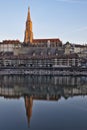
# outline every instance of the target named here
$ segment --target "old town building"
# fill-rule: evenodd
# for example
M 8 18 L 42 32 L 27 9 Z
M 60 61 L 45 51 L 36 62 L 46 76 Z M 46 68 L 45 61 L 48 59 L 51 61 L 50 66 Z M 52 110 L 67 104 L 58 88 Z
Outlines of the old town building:
M 2 42 L 0 42 L 0 53 L 13 52 L 14 50 L 14 48 L 20 48 L 21 46 L 21 44 L 19 40 L 5 40 Z
M 33 56 L 26 55 L 22 54 L 24 55 L 20 55 L 16 56 L 12 55 L 5 56 L 5 59 L 3 55 L 1 56 L 0 57 L 0 66 L 3 67 L 1 66 L 8 67 L 8 66 L 15 67 L 21 67 L 34 68 L 32 67 L 37 68 L 45 68 L 43 67 L 49 68 L 64 67 L 72 67 L 79 66 L 80 62 L 80 61 L 77 55 L 75 54 L 71 55 L 73 54 L 69 55 L 54 55 L 56 56 L 48 55 L 43 55 L 45 56 L 37 55 L 31 55 Z

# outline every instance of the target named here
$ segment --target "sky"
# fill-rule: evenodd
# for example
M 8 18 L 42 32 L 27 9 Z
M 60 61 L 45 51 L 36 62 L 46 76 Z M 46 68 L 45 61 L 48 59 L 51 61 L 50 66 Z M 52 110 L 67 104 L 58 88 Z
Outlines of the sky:
M 7 40 L 14 40 L 19 39 L 22 43 L 24 39 L 25 24 L 27 16 L 28 8 L 30 5 L 31 17 L 33 24 L 33 28 L 34 38 L 58 38 L 64 43 L 66 43 L 68 41 L 72 43 L 81 44 L 87 44 L 87 0 L 4 0 L 0 1 L 0 41 Z

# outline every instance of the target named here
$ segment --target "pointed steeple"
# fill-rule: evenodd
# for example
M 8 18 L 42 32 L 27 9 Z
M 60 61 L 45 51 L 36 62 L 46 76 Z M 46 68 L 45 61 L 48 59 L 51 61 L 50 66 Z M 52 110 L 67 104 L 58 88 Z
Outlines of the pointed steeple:
M 28 7 L 28 12 L 27 21 L 30 21 L 31 20 L 30 13 L 30 7 Z
M 26 24 L 26 28 L 25 32 L 24 43 L 32 43 L 33 39 L 32 25 L 32 23 L 30 13 L 30 7 L 28 7 L 28 12 Z

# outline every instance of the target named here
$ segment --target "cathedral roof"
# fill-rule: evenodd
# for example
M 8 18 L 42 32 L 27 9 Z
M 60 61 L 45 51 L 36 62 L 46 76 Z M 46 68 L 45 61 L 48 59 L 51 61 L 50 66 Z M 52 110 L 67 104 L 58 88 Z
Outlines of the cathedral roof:
M 60 39 L 56 38 L 51 38 L 53 39 L 50 38 L 46 38 L 48 39 L 33 39 L 33 43 L 49 43 L 47 42 L 52 43 L 59 43 L 57 44 L 62 45 L 62 41 L 61 43 Z

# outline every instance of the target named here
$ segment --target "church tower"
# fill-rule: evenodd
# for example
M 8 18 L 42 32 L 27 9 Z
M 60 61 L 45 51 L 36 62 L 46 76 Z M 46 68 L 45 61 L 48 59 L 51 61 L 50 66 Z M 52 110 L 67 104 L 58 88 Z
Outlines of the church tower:
M 30 8 L 28 8 L 28 14 L 26 23 L 26 27 L 25 34 L 24 43 L 29 44 L 27 43 L 32 43 L 33 39 L 32 24 L 32 23 L 30 15 Z

